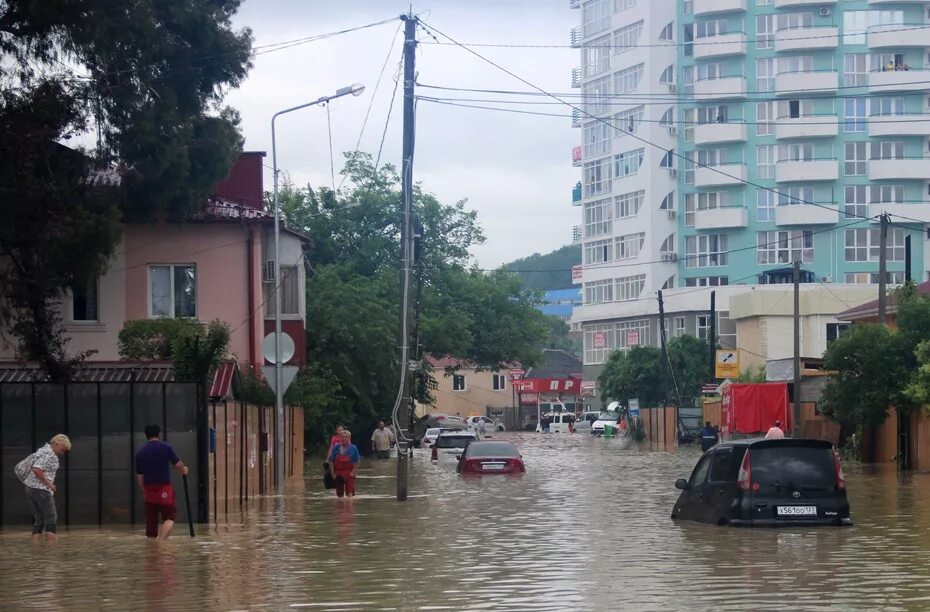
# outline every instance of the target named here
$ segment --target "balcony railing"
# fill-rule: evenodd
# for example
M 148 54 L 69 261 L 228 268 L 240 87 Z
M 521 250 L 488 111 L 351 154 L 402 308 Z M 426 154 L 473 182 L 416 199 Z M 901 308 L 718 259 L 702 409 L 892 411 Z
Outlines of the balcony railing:
M 838 179 L 838 160 L 831 158 L 822 159 L 796 160 L 784 160 L 776 163 L 776 182 L 802 182 L 825 181 L 834 181 Z
M 836 137 L 840 128 L 837 115 L 813 115 L 811 116 L 789 117 L 778 117 L 776 121 L 775 134 L 777 140 L 822 137 Z
M 571 86 L 574 88 L 578 88 L 581 86 L 582 76 L 582 69 L 579 67 L 571 69 Z
M 695 210 L 695 230 L 704 230 L 747 227 L 748 223 L 748 212 L 746 207 L 742 205 L 733 205 L 729 206 L 707 209 Z
M 868 127 L 868 136 L 930 136 L 930 113 L 916 113 L 914 114 L 876 115 L 870 116 Z
M 826 70 L 794 71 L 777 73 L 776 78 L 776 95 L 781 96 L 802 96 L 806 94 L 814 95 L 834 92 L 838 89 L 839 79 L 837 70 L 830 69 Z
M 572 9 L 576 9 L 580 8 L 582 4 L 582 0 L 569 0 L 569 8 Z
M 572 189 L 572 206 L 580 206 L 583 198 L 583 194 L 582 183 L 578 182 Z
M 775 32 L 775 52 L 782 52 L 821 49 L 835 49 L 839 43 L 839 28 L 835 26 L 807 26 L 809 27 L 790 28 L 780 29 Z
M 747 177 L 747 165 L 741 162 L 734 162 L 715 165 L 700 166 L 695 169 L 695 186 L 699 188 L 708 187 L 734 185 L 741 185 L 746 183 Z
M 573 27 L 570 32 L 570 44 L 572 48 L 577 48 L 581 46 L 582 36 L 580 27 Z
M 572 128 L 577 128 L 581 127 L 582 119 L 582 114 L 580 110 L 574 107 L 571 113 L 572 123 Z
M 709 37 L 700 38 L 695 41 L 694 46 L 694 59 L 702 59 L 740 55 L 745 55 L 747 51 L 747 38 L 745 34 L 741 32 L 730 32 L 730 33 Z
M 872 93 L 885 92 L 922 91 L 927 89 L 930 84 L 930 71 L 926 67 L 913 68 L 906 65 L 899 69 L 873 71 L 868 74 L 868 84 Z
M 868 176 L 870 180 L 930 180 L 930 158 L 916 157 L 903 157 L 888 159 L 871 159 L 868 164 Z
M 873 49 L 909 47 L 928 47 L 928 36 L 930 36 L 930 24 L 922 23 L 901 23 L 899 24 L 889 24 L 875 25 L 868 28 L 867 35 L 868 46 Z
M 705 79 L 697 80 L 694 85 L 694 96 L 697 100 L 702 101 L 721 99 L 740 99 L 746 97 L 746 79 L 741 76 L 732 76 L 713 79 Z
M 726 12 L 745 11 L 747 7 L 747 0 L 694 0 L 693 10 L 694 16 L 700 16 Z
M 580 225 L 575 225 L 572 229 L 572 243 L 576 244 L 581 242 L 583 238 L 583 227 Z
M 747 127 L 742 119 L 728 119 L 727 121 L 699 124 L 695 125 L 694 132 L 694 141 L 695 145 L 704 145 L 735 142 L 742 142 L 747 140 Z
M 806 204 L 793 204 L 789 205 L 779 205 L 775 207 L 775 225 L 782 226 L 817 225 L 836 224 L 839 220 L 839 210 L 837 206 Z

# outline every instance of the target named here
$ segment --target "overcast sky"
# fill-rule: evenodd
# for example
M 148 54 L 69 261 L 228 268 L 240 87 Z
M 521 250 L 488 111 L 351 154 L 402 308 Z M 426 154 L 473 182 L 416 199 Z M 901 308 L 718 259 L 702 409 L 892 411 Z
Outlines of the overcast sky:
M 580 223 L 579 209 L 571 207 L 571 189 L 580 174 L 570 163 L 570 151 L 581 139 L 566 117 L 542 117 L 424 104 L 418 106 L 414 176 L 447 204 L 467 198 L 487 236 L 486 244 L 473 250 L 479 265 L 488 269 L 534 252 L 547 252 L 571 242 L 571 226 Z M 357 82 L 367 86 L 361 97 L 345 97 L 332 103 L 331 115 L 338 184 L 343 151 L 354 150 L 368 105 L 375 100 L 359 149 L 375 154 L 381 140 L 401 50 L 402 31 L 396 35 L 388 66 L 377 93 L 373 90 L 398 26 L 392 23 L 256 56 L 252 71 L 241 88 L 228 94 L 227 102 L 241 111 L 246 150 L 266 150 L 271 165 L 270 119 L 274 112 L 333 93 L 337 88 Z M 413 3 L 413 11 L 447 35 L 466 43 L 537 43 L 568 44 L 570 28 L 578 23 L 578 12 L 568 8 L 568 0 L 421 0 Z M 393 0 L 244 0 L 235 24 L 252 28 L 258 46 L 336 31 L 399 16 L 410 4 Z M 330 185 L 330 162 L 325 109 L 312 107 L 277 120 L 278 163 L 299 184 Z M 457 87 L 524 90 L 528 87 L 458 47 L 422 44 L 417 59 L 418 82 Z M 570 91 L 570 69 L 579 63 L 578 50 L 475 47 L 480 53 L 550 92 Z M 402 91 L 399 87 L 381 159 L 399 165 L 401 155 Z M 546 111 L 568 113 L 565 108 L 545 106 Z M 265 188 L 271 189 L 271 170 L 266 171 Z M 421 88 L 421 95 L 445 95 Z M 462 97 L 481 97 L 463 92 Z M 433 40 L 419 33 L 424 42 Z

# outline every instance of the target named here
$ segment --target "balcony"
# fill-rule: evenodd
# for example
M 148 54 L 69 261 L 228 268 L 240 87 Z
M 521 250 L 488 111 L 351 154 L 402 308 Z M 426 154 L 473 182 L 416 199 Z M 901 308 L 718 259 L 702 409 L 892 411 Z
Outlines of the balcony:
M 836 115 L 815 115 L 795 118 L 781 117 L 777 119 L 775 131 L 776 139 L 781 140 L 823 137 L 834 137 L 838 135 L 838 119 Z
M 582 165 L 583 151 L 581 146 L 574 146 L 571 151 L 572 159 L 572 165 L 575 167 L 579 167 Z
M 886 115 L 869 117 L 868 134 L 873 137 L 896 136 L 930 136 L 930 114 L 909 114 L 905 115 Z
M 733 123 L 717 123 L 699 124 L 695 126 L 694 133 L 694 141 L 696 145 L 706 145 L 722 143 L 739 142 L 745 142 L 747 139 L 747 131 L 746 124 L 741 122 L 735 122 Z
M 576 9 L 580 8 L 582 4 L 582 0 L 569 0 L 569 5 L 570 9 Z
M 878 5 L 901 4 L 911 4 L 915 5 L 920 4 L 925 4 L 926 0 L 868 0 L 868 5 Z
M 580 88 L 582 79 L 582 69 L 580 67 L 571 69 L 571 88 Z
M 921 70 L 883 71 L 869 72 L 868 77 L 868 84 L 872 93 L 916 91 L 926 90 L 930 81 L 930 70 L 920 69 Z
M 793 8 L 813 6 L 819 6 L 836 5 L 839 0 L 775 0 L 774 3 L 775 8 Z
M 869 205 L 869 217 L 877 217 L 883 213 L 887 213 L 893 216 L 906 217 L 906 218 L 926 223 L 930 223 L 930 202 L 922 203 L 877 203 Z
M 839 212 L 838 208 L 831 206 L 818 206 L 807 204 L 799 204 L 797 205 L 780 205 L 775 207 L 775 220 L 777 225 L 782 226 L 811 225 L 825 225 L 838 223 L 839 219 Z
M 705 101 L 723 99 L 741 99 L 746 97 L 746 78 L 741 77 L 727 77 L 715 79 L 706 79 L 696 81 L 694 85 L 694 96 L 696 100 Z
M 776 96 L 796 96 L 800 95 L 833 93 L 837 91 L 839 83 L 838 73 L 834 70 L 825 70 L 821 71 L 787 72 L 776 74 Z
M 582 183 L 580 181 L 572 188 L 572 206 L 581 206 L 583 197 Z
M 902 159 L 874 159 L 869 161 L 868 168 L 868 176 L 870 180 L 930 180 L 930 158 L 906 158 Z
M 695 186 L 699 188 L 736 185 L 741 185 L 745 183 L 747 179 L 747 166 L 742 163 L 728 163 L 703 167 L 697 167 L 695 170 Z
M 572 229 L 572 244 L 577 244 L 582 242 L 583 238 L 583 226 L 579 225 L 575 225 Z
M 738 205 L 718 208 L 699 210 L 695 211 L 694 226 L 696 230 L 707 230 L 733 228 L 743 228 L 748 226 L 748 212 L 746 206 Z
M 575 128 L 580 128 L 582 124 L 582 115 L 580 110 L 576 108 L 573 108 L 571 113 L 572 127 Z
M 720 13 L 742 11 L 746 11 L 747 0 L 694 0 L 693 7 L 693 14 L 696 16 L 702 16 Z
M 747 50 L 746 35 L 741 32 L 737 32 L 699 39 L 694 42 L 694 57 L 696 60 L 729 56 L 745 55 Z
M 928 47 L 928 36 L 930 36 L 930 24 L 922 24 L 902 23 L 900 24 L 889 24 L 877 25 L 869 27 L 867 33 L 868 48 L 877 49 L 907 47 Z
M 582 33 L 580 27 L 575 27 L 570 30 L 570 46 L 573 48 L 580 48 L 582 41 Z
M 834 181 L 838 179 L 838 163 L 836 159 L 816 159 L 818 160 L 780 161 L 776 164 L 776 183 L 789 182 Z
M 814 27 L 793 28 L 778 30 L 775 34 L 775 52 L 784 52 L 829 49 L 837 48 L 839 40 L 839 28 L 834 26 L 818 26 Z

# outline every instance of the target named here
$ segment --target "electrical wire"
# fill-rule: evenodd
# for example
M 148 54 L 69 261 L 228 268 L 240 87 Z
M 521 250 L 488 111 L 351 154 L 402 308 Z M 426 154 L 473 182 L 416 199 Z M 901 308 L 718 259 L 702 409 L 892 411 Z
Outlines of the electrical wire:
M 332 135 L 331 117 L 330 110 L 330 106 L 329 102 L 324 104 L 326 110 L 328 134 L 329 149 L 331 168 L 331 183 L 333 192 L 336 192 L 334 165 L 334 155 Z
M 399 85 L 402 69 L 403 59 L 401 59 L 398 64 L 397 72 L 394 79 L 395 84 L 390 101 L 388 110 L 383 128 L 377 156 L 375 161 L 374 170 L 377 172 L 382 154 L 387 132 L 391 117 L 396 95 Z

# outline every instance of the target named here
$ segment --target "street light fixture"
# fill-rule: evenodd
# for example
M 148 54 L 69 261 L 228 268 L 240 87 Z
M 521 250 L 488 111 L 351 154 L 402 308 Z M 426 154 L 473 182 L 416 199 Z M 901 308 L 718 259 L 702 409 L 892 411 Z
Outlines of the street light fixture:
M 280 242 L 280 211 L 278 193 L 279 168 L 277 164 L 275 122 L 279 116 L 308 107 L 327 103 L 332 100 L 350 94 L 357 97 L 364 91 L 365 86 L 358 83 L 339 88 L 334 95 L 324 96 L 316 100 L 279 111 L 274 114 L 271 121 L 272 141 L 274 232 L 274 271 L 275 287 L 274 294 L 275 316 L 275 340 L 274 344 L 275 362 L 275 394 L 276 398 L 275 415 L 276 432 L 275 451 L 275 475 L 277 492 L 282 494 L 284 485 L 284 458 L 285 446 L 284 439 L 283 372 L 282 368 L 281 315 Z

